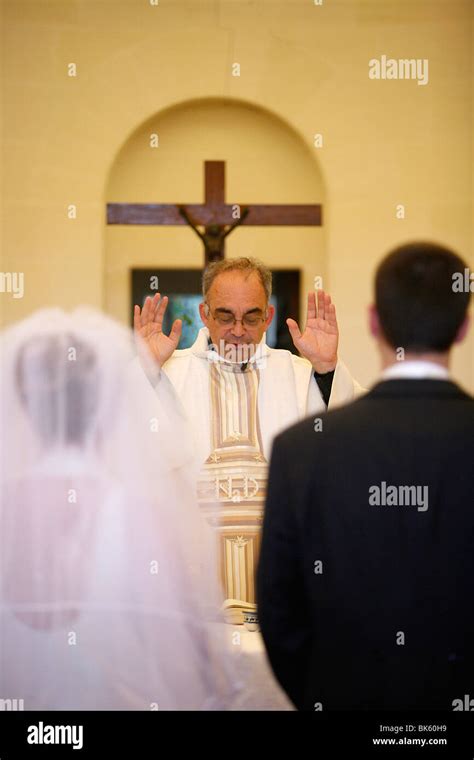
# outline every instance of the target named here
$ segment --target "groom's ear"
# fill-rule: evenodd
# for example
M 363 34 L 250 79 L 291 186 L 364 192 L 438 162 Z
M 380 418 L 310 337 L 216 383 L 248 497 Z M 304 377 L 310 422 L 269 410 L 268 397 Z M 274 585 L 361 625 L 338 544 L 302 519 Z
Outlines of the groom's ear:
M 380 322 L 378 313 L 375 304 L 371 304 L 368 308 L 368 319 L 369 331 L 372 337 L 376 339 L 380 337 L 381 330 L 380 329 Z
M 469 329 L 470 325 L 470 316 L 466 314 L 466 316 L 459 328 L 455 338 L 454 343 L 459 343 L 463 341 Z

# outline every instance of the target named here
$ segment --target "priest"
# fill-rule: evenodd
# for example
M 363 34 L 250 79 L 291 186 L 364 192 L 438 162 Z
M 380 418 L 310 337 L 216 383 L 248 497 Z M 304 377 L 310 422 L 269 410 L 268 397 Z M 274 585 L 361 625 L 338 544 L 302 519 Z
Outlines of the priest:
M 158 401 L 163 425 L 169 424 L 168 433 L 187 437 L 186 446 L 192 445 L 197 458 L 197 496 L 200 507 L 215 531 L 218 544 L 219 570 L 227 604 L 244 607 L 255 604 L 255 580 L 266 491 L 268 464 L 273 437 L 304 416 L 315 415 L 315 436 L 320 429 L 318 414 L 350 401 L 364 391 L 338 357 L 338 329 L 335 307 L 329 295 L 320 290 L 308 294 L 306 324 L 302 333 L 296 320 L 288 318 L 286 323 L 300 357 L 286 350 L 269 348 L 265 341 L 265 334 L 274 316 L 274 307 L 270 302 L 272 283 L 271 271 L 254 258 L 236 258 L 212 262 L 203 273 L 203 300 L 199 307 L 203 325 L 193 346 L 177 351 L 182 328 L 181 319 L 175 319 L 168 336 L 161 329 L 169 298 L 158 293 L 146 299 L 142 309 L 134 307 L 134 325 L 139 344 L 148 349 L 146 358 L 140 350 L 135 371 L 143 379 L 146 375 Z M 170 422 L 173 413 L 185 423 L 178 428 Z

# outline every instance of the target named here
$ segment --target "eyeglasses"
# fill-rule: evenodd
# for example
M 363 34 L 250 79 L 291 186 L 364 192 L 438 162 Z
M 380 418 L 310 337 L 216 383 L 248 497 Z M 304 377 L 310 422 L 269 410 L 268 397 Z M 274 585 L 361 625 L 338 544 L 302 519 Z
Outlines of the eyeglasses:
M 233 313 L 229 312 L 216 310 L 212 313 L 208 304 L 205 303 L 207 315 L 211 315 L 221 326 L 233 326 L 238 322 L 240 322 L 247 327 L 254 327 L 267 319 L 267 310 L 264 315 L 253 313 L 247 314 L 242 317 L 242 319 L 237 319 Z

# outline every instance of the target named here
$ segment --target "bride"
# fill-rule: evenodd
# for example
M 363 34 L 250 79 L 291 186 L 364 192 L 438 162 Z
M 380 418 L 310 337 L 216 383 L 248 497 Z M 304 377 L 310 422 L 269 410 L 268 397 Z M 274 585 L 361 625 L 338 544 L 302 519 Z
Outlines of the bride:
M 3 698 L 22 699 L 26 710 L 185 709 L 230 709 L 239 686 L 215 614 L 219 597 L 209 534 L 194 503 L 194 462 L 181 419 L 159 419 L 152 395 L 137 397 L 129 373 L 134 348 L 130 332 L 95 310 L 81 308 L 69 314 L 59 309 L 44 310 L 4 331 L 0 347 L 0 681 Z

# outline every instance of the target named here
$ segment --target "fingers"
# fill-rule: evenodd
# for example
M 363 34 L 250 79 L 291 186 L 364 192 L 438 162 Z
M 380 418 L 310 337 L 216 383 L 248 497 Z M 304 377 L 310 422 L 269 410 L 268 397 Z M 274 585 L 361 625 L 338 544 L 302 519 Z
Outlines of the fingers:
M 326 304 L 326 300 L 328 297 L 330 302 L 330 297 L 326 295 L 324 290 L 317 290 L 317 314 L 318 318 L 325 319 Z
M 336 327 L 337 329 L 337 321 L 335 305 L 331 303 L 330 304 L 329 306 L 326 310 L 326 319 L 331 325 Z
M 153 317 L 152 321 L 156 322 L 157 324 L 162 325 L 163 320 L 164 316 L 167 306 L 168 302 L 168 297 L 164 295 L 159 303 L 157 298 L 155 305 Z M 160 294 L 156 294 L 159 298 Z
M 152 309 L 152 300 L 150 296 L 147 296 L 141 311 L 141 323 L 144 327 L 150 320 L 150 313 Z
M 317 317 L 326 320 L 334 322 L 335 320 L 335 308 L 332 303 L 330 295 L 323 290 L 317 290 Z
M 181 336 L 182 328 L 182 320 L 180 319 L 176 319 L 173 323 L 170 333 L 169 337 L 176 341 L 176 346 L 179 342 L 179 340 Z
M 168 297 L 164 296 L 160 301 L 160 293 L 156 293 L 153 297 L 147 296 L 141 310 L 139 306 L 135 305 L 134 310 L 134 325 L 135 329 L 139 329 L 152 322 L 162 323 L 164 314 L 168 301 Z
M 141 326 L 140 307 L 136 304 L 134 307 L 134 328 L 135 332 L 139 332 L 141 328 Z
M 314 291 L 308 293 L 307 314 L 307 319 L 314 319 L 317 317 L 316 304 L 316 295 Z
M 298 340 L 301 336 L 301 332 L 299 328 L 298 323 L 294 320 L 290 318 L 289 317 L 286 321 L 290 334 L 294 342 Z

